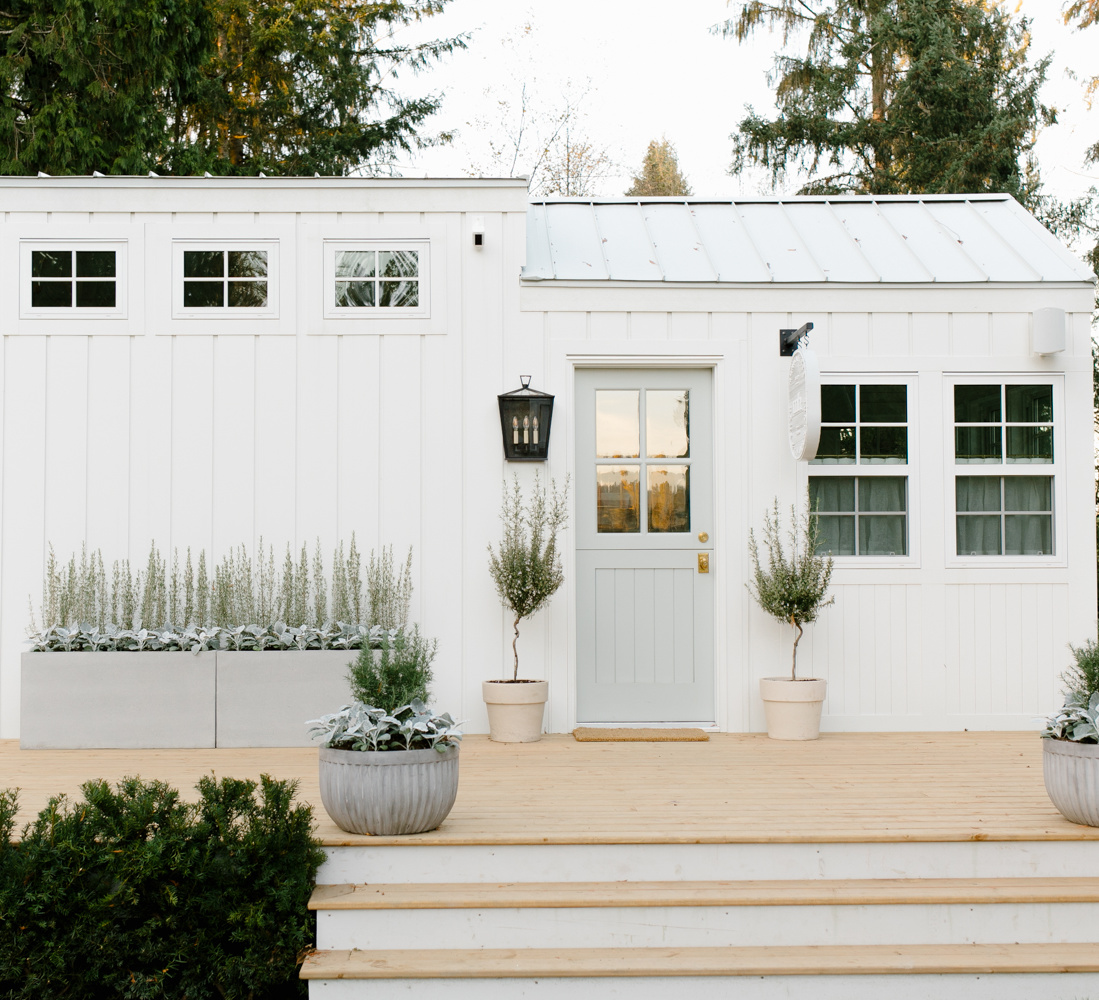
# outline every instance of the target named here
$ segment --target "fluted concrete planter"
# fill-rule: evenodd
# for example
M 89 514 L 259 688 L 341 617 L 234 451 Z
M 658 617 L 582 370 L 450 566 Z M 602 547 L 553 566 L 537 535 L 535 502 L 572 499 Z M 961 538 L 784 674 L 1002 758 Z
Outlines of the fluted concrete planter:
M 760 678 L 760 692 L 764 705 L 768 736 L 777 740 L 811 740 L 819 738 L 822 707 L 826 691 L 826 679 L 792 680 L 786 677 Z
M 1099 745 L 1081 743 L 1050 738 L 1043 738 L 1043 772 L 1046 790 L 1055 807 L 1068 819 L 1075 823 L 1099 827 Z
M 359 751 L 319 748 L 319 774 L 322 805 L 335 824 L 346 832 L 384 836 L 420 833 L 437 828 L 450 812 L 457 794 L 459 770 L 459 746 L 453 745 L 443 753 L 433 750 Z
M 482 685 L 483 695 L 488 714 L 491 740 L 498 742 L 532 742 L 540 740 L 542 733 L 544 707 L 548 697 L 548 680 L 534 681 L 484 681 Z

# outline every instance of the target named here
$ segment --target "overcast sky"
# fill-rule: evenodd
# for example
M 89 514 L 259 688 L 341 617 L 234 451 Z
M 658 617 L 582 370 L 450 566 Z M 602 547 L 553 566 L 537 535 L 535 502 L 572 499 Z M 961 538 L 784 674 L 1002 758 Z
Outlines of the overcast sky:
M 446 98 L 432 126 L 459 133 L 453 146 L 426 151 L 399 166 L 405 176 L 463 176 L 487 160 L 488 137 L 499 132 L 499 100 L 517 103 L 524 82 L 535 113 L 559 108 L 566 93 L 587 95 L 582 103 L 587 133 L 621 165 L 620 173 L 603 180 L 600 194 L 618 196 L 625 190 L 651 139 L 664 135 L 677 147 L 680 165 L 697 195 L 727 196 L 770 192 L 770 181 L 760 173 L 738 178 L 729 177 L 730 135 L 748 103 L 765 114 L 774 108 L 766 76 L 780 39 L 761 30 L 749 46 L 715 36 L 710 29 L 733 15 L 738 5 L 716 0 L 677 0 L 671 3 L 640 3 L 635 0 L 537 0 L 528 3 L 499 0 L 452 0 L 448 10 L 411 34 L 426 38 L 472 31 L 469 48 L 450 57 L 431 71 L 399 82 L 403 92 L 441 91 Z M 1062 26 L 1060 0 L 1022 0 L 1017 6 L 1032 22 L 1033 52 L 1055 54 L 1043 99 L 1058 108 L 1060 121 L 1039 137 L 1039 158 L 1047 190 L 1066 198 L 1099 183 L 1099 169 L 1083 167 L 1083 149 L 1099 140 L 1099 109 L 1086 109 L 1082 83 L 1068 76 L 1074 67 L 1082 74 L 1099 72 L 1099 27 L 1075 33 Z

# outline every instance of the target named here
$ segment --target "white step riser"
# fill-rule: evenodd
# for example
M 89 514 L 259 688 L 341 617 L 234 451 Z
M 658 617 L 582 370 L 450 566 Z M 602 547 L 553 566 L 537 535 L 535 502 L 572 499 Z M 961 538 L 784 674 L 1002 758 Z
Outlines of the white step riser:
M 1061 974 L 937 975 L 867 975 L 748 977 L 577 978 L 569 979 L 336 980 L 316 980 L 309 983 L 309 1000 L 387 1000 L 444 996 L 449 1000 L 654 1000 L 696 995 L 741 1000 L 960 1000 L 1078 1000 L 1099 996 L 1099 973 Z
M 1099 876 L 1099 851 L 1094 841 L 1053 842 L 847 843 L 795 844 L 510 845 L 496 846 L 472 845 L 438 847 L 409 845 L 329 848 L 317 879 L 320 884 L 372 883 L 479 882 L 645 881 L 836 878 L 963 878 Z
M 318 912 L 318 947 L 323 950 L 360 949 L 381 950 L 423 947 L 442 949 L 495 948 L 579 948 L 808 945 L 928 944 L 1088 942 L 1095 939 L 1099 922 L 1099 903 L 953 905 L 949 904 L 692 907 L 511 908 L 428 910 L 323 910 Z

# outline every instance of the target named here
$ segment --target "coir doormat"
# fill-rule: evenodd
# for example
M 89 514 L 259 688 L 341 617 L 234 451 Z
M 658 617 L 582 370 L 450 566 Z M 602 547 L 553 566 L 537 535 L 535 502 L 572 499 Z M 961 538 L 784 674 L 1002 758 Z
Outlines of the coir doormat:
M 709 736 L 704 730 L 696 728 L 613 728 L 579 727 L 573 730 L 573 735 L 576 740 L 582 742 L 694 742 L 709 741 Z

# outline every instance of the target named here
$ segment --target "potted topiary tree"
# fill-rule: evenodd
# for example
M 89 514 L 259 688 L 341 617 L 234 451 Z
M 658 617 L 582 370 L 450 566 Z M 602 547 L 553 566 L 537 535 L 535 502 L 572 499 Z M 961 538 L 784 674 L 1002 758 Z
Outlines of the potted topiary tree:
M 760 691 L 764 704 L 768 734 L 772 739 L 807 740 L 819 738 L 820 718 L 827 683 L 823 678 L 800 679 L 796 673 L 797 648 L 805 625 L 815 621 L 820 610 L 834 601 L 826 596 L 833 568 L 832 558 L 817 553 L 818 527 L 807 502 L 801 513 L 791 507 L 791 525 L 787 535 L 790 552 L 784 547 L 777 499 L 764 517 L 763 544 L 767 551 L 767 567 L 762 565 L 754 532 L 749 532 L 749 549 L 754 575 L 747 588 L 763 611 L 795 630 L 790 677 L 760 677 Z
M 438 827 L 450 812 L 457 794 L 460 730 L 449 714 L 434 715 L 425 703 L 437 643 L 426 640 L 415 626 L 411 631 L 400 631 L 392 642 L 383 640 L 380 656 L 365 647 L 350 667 L 349 678 L 354 701 L 338 711 L 307 723 L 312 738 L 319 741 L 319 775 L 322 804 L 336 825 L 347 832 L 376 835 L 416 834 Z
M 1088 640 L 1082 647 L 1070 646 L 1076 662 L 1063 677 L 1068 687 L 1064 707 L 1046 720 L 1046 726 L 1043 732 L 1043 772 L 1046 790 L 1055 807 L 1071 822 L 1099 827 L 1099 648 L 1095 640 Z
M 504 533 L 497 549 L 488 546 L 490 571 L 502 604 L 512 613 L 514 634 L 512 645 L 514 662 L 512 679 L 483 681 L 483 696 L 488 710 L 491 740 L 501 742 L 531 742 L 540 739 L 548 685 L 547 680 L 527 680 L 518 678 L 519 662 L 517 646 L 520 622 L 544 608 L 563 581 L 563 571 L 557 545 L 557 533 L 566 525 L 568 480 L 559 494 L 553 481 L 548 492 L 537 475 L 529 502 L 524 500 L 517 477 L 509 490 L 505 482 L 501 511 Z

